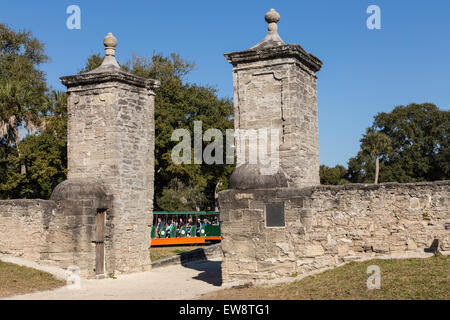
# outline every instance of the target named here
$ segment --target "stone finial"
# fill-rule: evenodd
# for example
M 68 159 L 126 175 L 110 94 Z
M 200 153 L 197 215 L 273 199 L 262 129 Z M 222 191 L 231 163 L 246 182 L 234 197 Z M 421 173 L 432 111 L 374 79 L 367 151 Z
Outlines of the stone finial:
M 106 37 L 104 38 L 105 54 L 107 56 L 115 56 L 115 48 L 117 44 L 117 40 L 113 35 L 112 33 L 108 33 Z
M 107 71 L 118 70 L 120 70 L 120 66 L 117 61 L 115 57 L 115 53 L 116 49 L 115 48 L 117 45 L 117 40 L 112 33 L 108 33 L 104 39 L 103 44 L 104 42 L 105 50 L 105 56 L 101 65 L 97 68 L 86 73 L 99 73 Z
M 280 14 L 272 8 L 270 11 L 265 14 L 265 19 L 268 24 L 268 32 L 264 40 L 249 49 L 250 50 L 256 50 L 285 45 L 284 41 L 280 37 L 277 31 L 277 24 L 280 20 Z
M 265 19 L 268 24 L 268 31 L 277 31 L 277 24 L 280 20 L 280 14 L 272 8 L 269 12 L 266 13 L 265 18 Z

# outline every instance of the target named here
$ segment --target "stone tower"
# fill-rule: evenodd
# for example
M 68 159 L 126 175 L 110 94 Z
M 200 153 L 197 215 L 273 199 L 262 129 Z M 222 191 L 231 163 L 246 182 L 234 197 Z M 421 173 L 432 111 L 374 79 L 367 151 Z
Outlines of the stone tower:
M 279 161 L 281 169 L 287 176 L 289 187 L 303 187 L 319 184 L 319 151 L 318 128 L 317 93 L 317 73 L 323 64 L 320 60 L 296 44 L 285 44 L 277 32 L 277 23 L 280 19 L 280 15 L 272 8 L 264 17 L 268 24 L 268 33 L 264 40 L 247 50 L 225 54 L 226 59 L 233 65 L 235 124 L 235 129 L 279 129 Z M 263 182 L 262 186 L 272 184 Z M 244 173 L 241 180 L 245 180 Z
M 104 236 L 104 265 L 105 273 L 125 273 L 149 270 L 151 266 L 149 254 L 150 238 L 150 226 L 152 222 L 154 169 L 154 89 L 158 87 L 158 81 L 138 77 L 121 69 L 115 58 L 115 48 L 118 42 L 110 32 L 104 40 L 106 54 L 100 68 L 84 73 L 60 78 L 62 82 L 67 88 L 68 96 L 68 180 L 94 179 L 102 185 L 111 200 L 111 207 L 106 213 Z

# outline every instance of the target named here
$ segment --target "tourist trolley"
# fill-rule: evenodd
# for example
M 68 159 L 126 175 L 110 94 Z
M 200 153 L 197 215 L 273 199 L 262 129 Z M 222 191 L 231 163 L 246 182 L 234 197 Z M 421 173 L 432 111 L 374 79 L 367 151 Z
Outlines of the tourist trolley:
M 215 211 L 175 211 L 171 212 L 165 211 L 155 211 L 153 214 L 153 226 L 151 230 L 151 247 L 158 246 L 179 245 L 200 244 L 216 242 L 220 242 L 222 240 L 220 228 L 219 216 L 219 212 Z M 158 217 L 164 223 L 164 227 L 158 231 Z M 167 232 L 168 221 L 174 221 L 172 228 Z M 180 218 L 184 221 L 184 225 L 180 226 L 179 222 Z M 187 225 L 188 219 L 192 219 L 192 225 Z M 198 218 L 202 221 L 198 226 L 197 224 Z M 209 222 L 205 224 L 205 218 Z

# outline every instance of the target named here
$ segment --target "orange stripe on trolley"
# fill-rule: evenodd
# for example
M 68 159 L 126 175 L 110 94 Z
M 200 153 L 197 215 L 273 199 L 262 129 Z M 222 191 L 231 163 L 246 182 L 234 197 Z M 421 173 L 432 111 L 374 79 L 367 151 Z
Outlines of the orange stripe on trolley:
M 220 236 L 208 236 L 207 235 L 206 240 L 213 241 L 221 241 L 222 239 L 222 237 Z
M 168 245 L 173 245 L 192 244 L 196 244 L 205 243 L 205 241 L 210 240 L 219 240 L 223 239 L 219 236 L 217 237 L 195 237 L 173 238 L 157 238 L 151 239 L 151 246 Z

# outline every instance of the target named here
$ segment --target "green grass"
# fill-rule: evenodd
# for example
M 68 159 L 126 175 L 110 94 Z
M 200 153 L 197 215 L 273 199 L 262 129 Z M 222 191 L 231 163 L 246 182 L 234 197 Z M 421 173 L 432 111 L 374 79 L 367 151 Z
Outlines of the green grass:
M 0 298 L 14 295 L 23 294 L 39 291 L 55 289 L 66 284 L 65 282 L 57 279 L 52 275 L 48 273 L 34 269 L 0 261 Z
M 450 300 L 450 258 L 446 256 L 435 256 L 425 259 L 394 259 L 384 260 L 378 259 L 362 262 L 354 262 L 324 272 L 319 274 L 310 276 L 294 282 L 272 286 L 263 286 L 238 289 L 225 289 L 203 296 L 202 299 L 220 299 L 229 300 L 233 299 L 244 300 L 262 300 L 269 299 L 282 300 L 291 299 L 295 300 L 308 299 L 349 299 L 392 300 L 441 299 Z M 378 265 L 381 270 L 381 289 L 368 290 L 366 284 L 367 279 L 371 275 L 366 273 L 367 267 L 371 265 Z
M 203 246 L 196 245 L 192 245 L 190 246 L 179 246 L 157 247 L 152 247 L 150 250 L 151 261 L 155 261 L 171 256 L 183 253 L 189 251 L 194 250 Z

